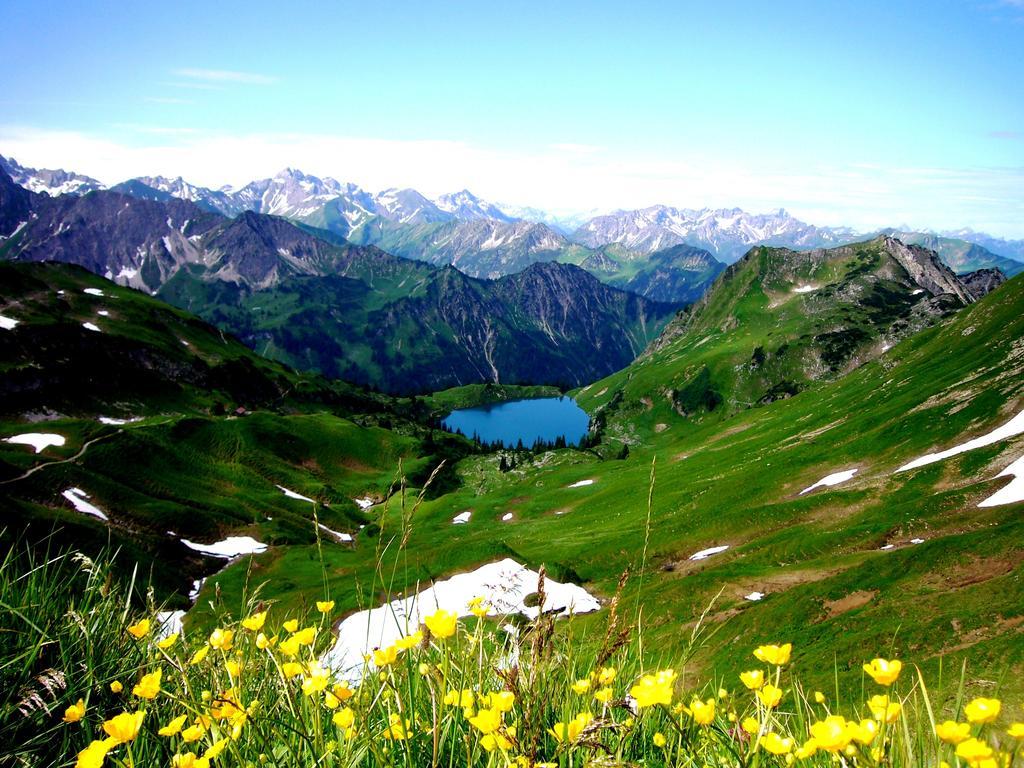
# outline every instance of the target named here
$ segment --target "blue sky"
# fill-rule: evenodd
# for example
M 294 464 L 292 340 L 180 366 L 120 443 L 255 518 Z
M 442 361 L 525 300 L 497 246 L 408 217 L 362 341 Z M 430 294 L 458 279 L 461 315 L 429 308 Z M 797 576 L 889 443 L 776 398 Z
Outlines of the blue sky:
M 636 207 L 656 203 L 695 207 L 736 205 L 757 211 L 783 207 L 811 222 L 869 227 L 891 224 L 943 229 L 969 226 L 1005 236 L 1024 235 L 1024 0 L 931 0 L 927 2 L 549 2 L 540 3 L 302 3 L 8 3 L 5 12 L 5 62 L 0 72 L 0 152 L 29 165 L 75 169 L 111 183 L 139 174 L 181 175 L 204 185 L 240 184 L 290 165 L 374 189 L 411 185 L 431 195 L 466 187 L 490 199 L 563 211 Z

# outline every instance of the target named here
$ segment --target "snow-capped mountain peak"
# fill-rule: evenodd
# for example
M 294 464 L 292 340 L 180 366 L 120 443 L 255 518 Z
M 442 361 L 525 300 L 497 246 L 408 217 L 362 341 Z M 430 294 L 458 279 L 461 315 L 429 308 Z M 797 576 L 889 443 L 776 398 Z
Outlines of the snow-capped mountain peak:
M 103 184 L 97 180 L 87 176 L 59 169 L 37 169 L 21 166 L 15 159 L 0 157 L 0 167 L 19 185 L 33 192 L 47 194 L 54 197 L 64 194 L 84 194 L 88 192 L 106 188 Z

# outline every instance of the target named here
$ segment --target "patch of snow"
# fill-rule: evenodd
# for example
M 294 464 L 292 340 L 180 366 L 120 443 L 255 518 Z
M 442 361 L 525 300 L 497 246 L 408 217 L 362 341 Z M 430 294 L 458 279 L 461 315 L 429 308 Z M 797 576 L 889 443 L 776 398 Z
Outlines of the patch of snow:
M 513 513 L 509 512 L 509 513 L 504 514 L 501 519 L 502 521 L 507 522 L 513 519 Z
M 109 311 L 105 310 L 98 310 L 97 314 L 102 317 L 108 317 L 109 315 Z
M 35 453 L 39 453 L 46 448 L 50 446 L 55 446 L 59 447 L 65 445 L 66 439 L 61 435 L 50 433 L 24 433 L 4 439 L 6 443 L 14 444 L 29 445 L 35 448 Z
M 469 522 L 471 518 L 472 512 L 468 510 L 462 512 L 455 516 L 452 520 L 452 524 L 464 524 Z
M 942 452 L 926 455 L 912 461 L 896 470 L 896 474 L 940 461 L 965 452 L 984 447 L 1024 432 L 1024 411 L 1020 411 L 1013 419 L 988 433 Z
M 173 634 L 181 634 L 183 631 L 183 619 L 186 612 L 182 610 L 177 610 L 173 611 L 161 611 L 156 614 L 156 619 L 157 627 L 155 631 L 155 640 L 161 640 Z
M 752 601 L 759 601 L 763 599 L 764 593 L 757 591 L 753 591 L 744 597 L 745 600 Z
M 594 484 L 596 480 L 590 479 L 586 479 L 584 480 L 580 480 L 565 487 L 570 488 L 574 488 L 588 486 Z
M 7 330 L 12 330 L 20 321 L 1 315 L 0 316 L 0 329 Z
M 509 558 L 484 565 L 471 572 L 458 574 L 406 598 L 397 599 L 385 605 L 351 615 L 338 625 L 336 644 L 321 658 L 321 663 L 350 678 L 358 679 L 364 667 L 364 655 L 375 648 L 388 646 L 402 636 L 416 630 L 426 616 L 441 608 L 465 617 L 470 614 L 467 603 L 474 598 L 483 597 L 492 617 L 521 614 L 530 619 L 537 618 L 540 606 L 526 606 L 526 597 L 536 593 L 538 573 Z M 545 582 L 544 612 L 562 615 L 587 613 L 600 609 L 600 602 L 581 587 L 573 584 L 562 584 L 547 578 Z
M 193 584 L 188 596 L 189 600 L 194 603 L 197 599 L 205 582 L 206 578 L 202 578 L 193 581 Z
M 331 535 L 340 541 L 348 543 L 353 541 L 353 537 L 349 534 L 335 531 L 322 524 L 318 523 L 318 527 L 325 532 Z
M 267 549 L 267 545 L 249 536 L 232 536 L 209 545 L 197 543 L 185 539 L 181 539 L 182 544 L 195 551 L 211 556 L 230 559 L 244 555 L 262 553 Z
M 356 503 L 359 508 L 363 510 L 367 509 L 374 504 L 373 500 L 368 497 L 362 498 L 356 498 L 352 500 Z
M 90 331 L 96 332 L 100 332 L 102 330 L 97 326 L 90 322 L 82 323 L 82 327 Z
M 918 295 L 924 292 L 924 289 L 919 288 L 914 290 L 911 293 L 911 295 Z
M 109 417 L 99 417 L 98 421 L 103 424 L 108 425 L 114 425 L 118 426 L 139 421 L 142 420 L 139 418 L 125 419 Z
M 65 295 L 65 291 L 63 290 L 58 290 L 57 293 L 57 295 L 61 296 Z
M 996 476 L 998 478 L 1011 476 L 1015 478 L 1007 485 L 988 498 L 979 503 L 978 507 L 991 507 L 1024 501 L 1024 457 L 1021 457 L 1011 464 Z
M 796 287 L 792 292 L 801 294 L 808 293 L 817 290 L 815 286 L 807 284 Z
M 703 560 L 711 556 L 725 551 L 729 549 L 729 545 L 723 545 L 719 546 L 713 547 L 707 549 L 701 550 L 691 555 L 689 559 L 693 561 Z
M 888 544 L 884 545 L 880 548 L 882 551 L 891 550 L 895 548 L 895 545 L 891 544 Z
M 925 540 L 921 538 L 914 538 L 910 540 L 911 545 L 912 544 L 917 544 L 924 543 Z
M 77 487 L 66 489 L 61 495 L 70 502 L 78 512 L 96 517 L 101 520 L 108 521 L 108 516 L 98 508 L 88 501 L 89 495 Z
M 834 486 L 849 480 L 859 471 L 856 469 L 846 470 L 828 475 L 800 492 L 800 496 L 820 487 Z
M 280 490 L 289 498 L 300 500 L 316 504 L 315 500 L 279 485 L 275 486 Z
M 94 296 L 104 296 L 104 292 L 100 289 L 94 288 L 87 288 L 82 291 L 86 294 Z

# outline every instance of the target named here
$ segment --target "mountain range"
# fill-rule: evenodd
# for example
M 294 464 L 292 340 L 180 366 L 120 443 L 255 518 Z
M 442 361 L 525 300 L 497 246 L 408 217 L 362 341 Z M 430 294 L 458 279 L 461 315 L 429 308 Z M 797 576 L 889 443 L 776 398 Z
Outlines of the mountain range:
M 571 387 L 621 368 L 639 354 L 677 310 L 678 303 L 659 302 L 603 284 L 586 271 L 570 264 L 541 263 L 494 281 L 470 278 L 449 265 L 442 268 L 388 254 L 373 246 L 354 245 L 337 236 L 276 216 L 245 211 L 232 219 L 180 198 L 140 199 L 114 190 L 54 197 L 26 191 L 0 171 L 0 216 L 9 234 L 0 244 L 0 258 L 24 262 L 62 261 L 163 298 L 233 332 L 254 349 L 295 366 L 396 393 L 430 391 L 472 382 L 555 383 Z
M 135 197 L 165 201 L 172 197 L 191 201 L 204 209 L 233 217 L 246 210 L 282 216 L 328 230 L 358 244 L 376 245 L 394 254 L 439 265 L 451 264 L 473 277 L 495 278 L 518 271 L 537 261 L 602 264 L 605 269 L 594 273 L 611 284 L 622 284 L 649 266 L 648 255 L 681 244 L 706 250 L 711 258 L 731 264 L 756 244 L 803 249 L 825 247 L 867 239 L 880 232 L 859 232 L 847 227 L 819 227 L 800 221 L 782 209 L 763 214 L 752 214 L 739 209 L 688 209 L 659 205 L 637 210 L 622 210 L 593 216 L 572 229 L 564 227 L 567 221 L 534 208 L 515 207 L 484 201 L 467 190 L 430 199 L 413 189 L 389 189 L 374 194 L 353 185 L 287 168 L 273 177 L 252 182 L 240 188 L 224 187 L 215 190 L 193 185 L 180 178 L 141 177 L 118 184 L 113 188 Z M 963 271 L 996 267 L 1009 276 L 1024 269 L 1024 241 L 1009 241 L 970 231 L 934 233 L 900 231 L 910 239 L 923 239 L 956 269 L 966 243 L 976 246 Z M 68 172 L 27 169 L 10 160 L 0 160 L 14 180 L 29 189 L 55 194 L 86 192 L 101 187 L 95 180 Z M 670 300 L 687 301 L 704 286 L 686 285 L 682 292 L 670 296 Z M 606 254 L 617 266 L 613 275 Z

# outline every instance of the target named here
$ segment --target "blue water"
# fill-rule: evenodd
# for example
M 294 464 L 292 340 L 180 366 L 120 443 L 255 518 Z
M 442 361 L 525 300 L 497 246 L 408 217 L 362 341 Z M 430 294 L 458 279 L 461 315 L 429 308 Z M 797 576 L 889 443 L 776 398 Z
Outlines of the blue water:
M 587 432 L 590 418 L 570 397 L 557 397 L 520 400 L 454 411 L 441 422 L 452 431 L 459 430 L 468 437 L 475 436 L 484 443 L 500 442 L 507 447 L 514 447 L 520 439 L 526 448 L 530 448 L 538 438 L 552 442 L 561 435 L 569 445 L 577 445 Z

